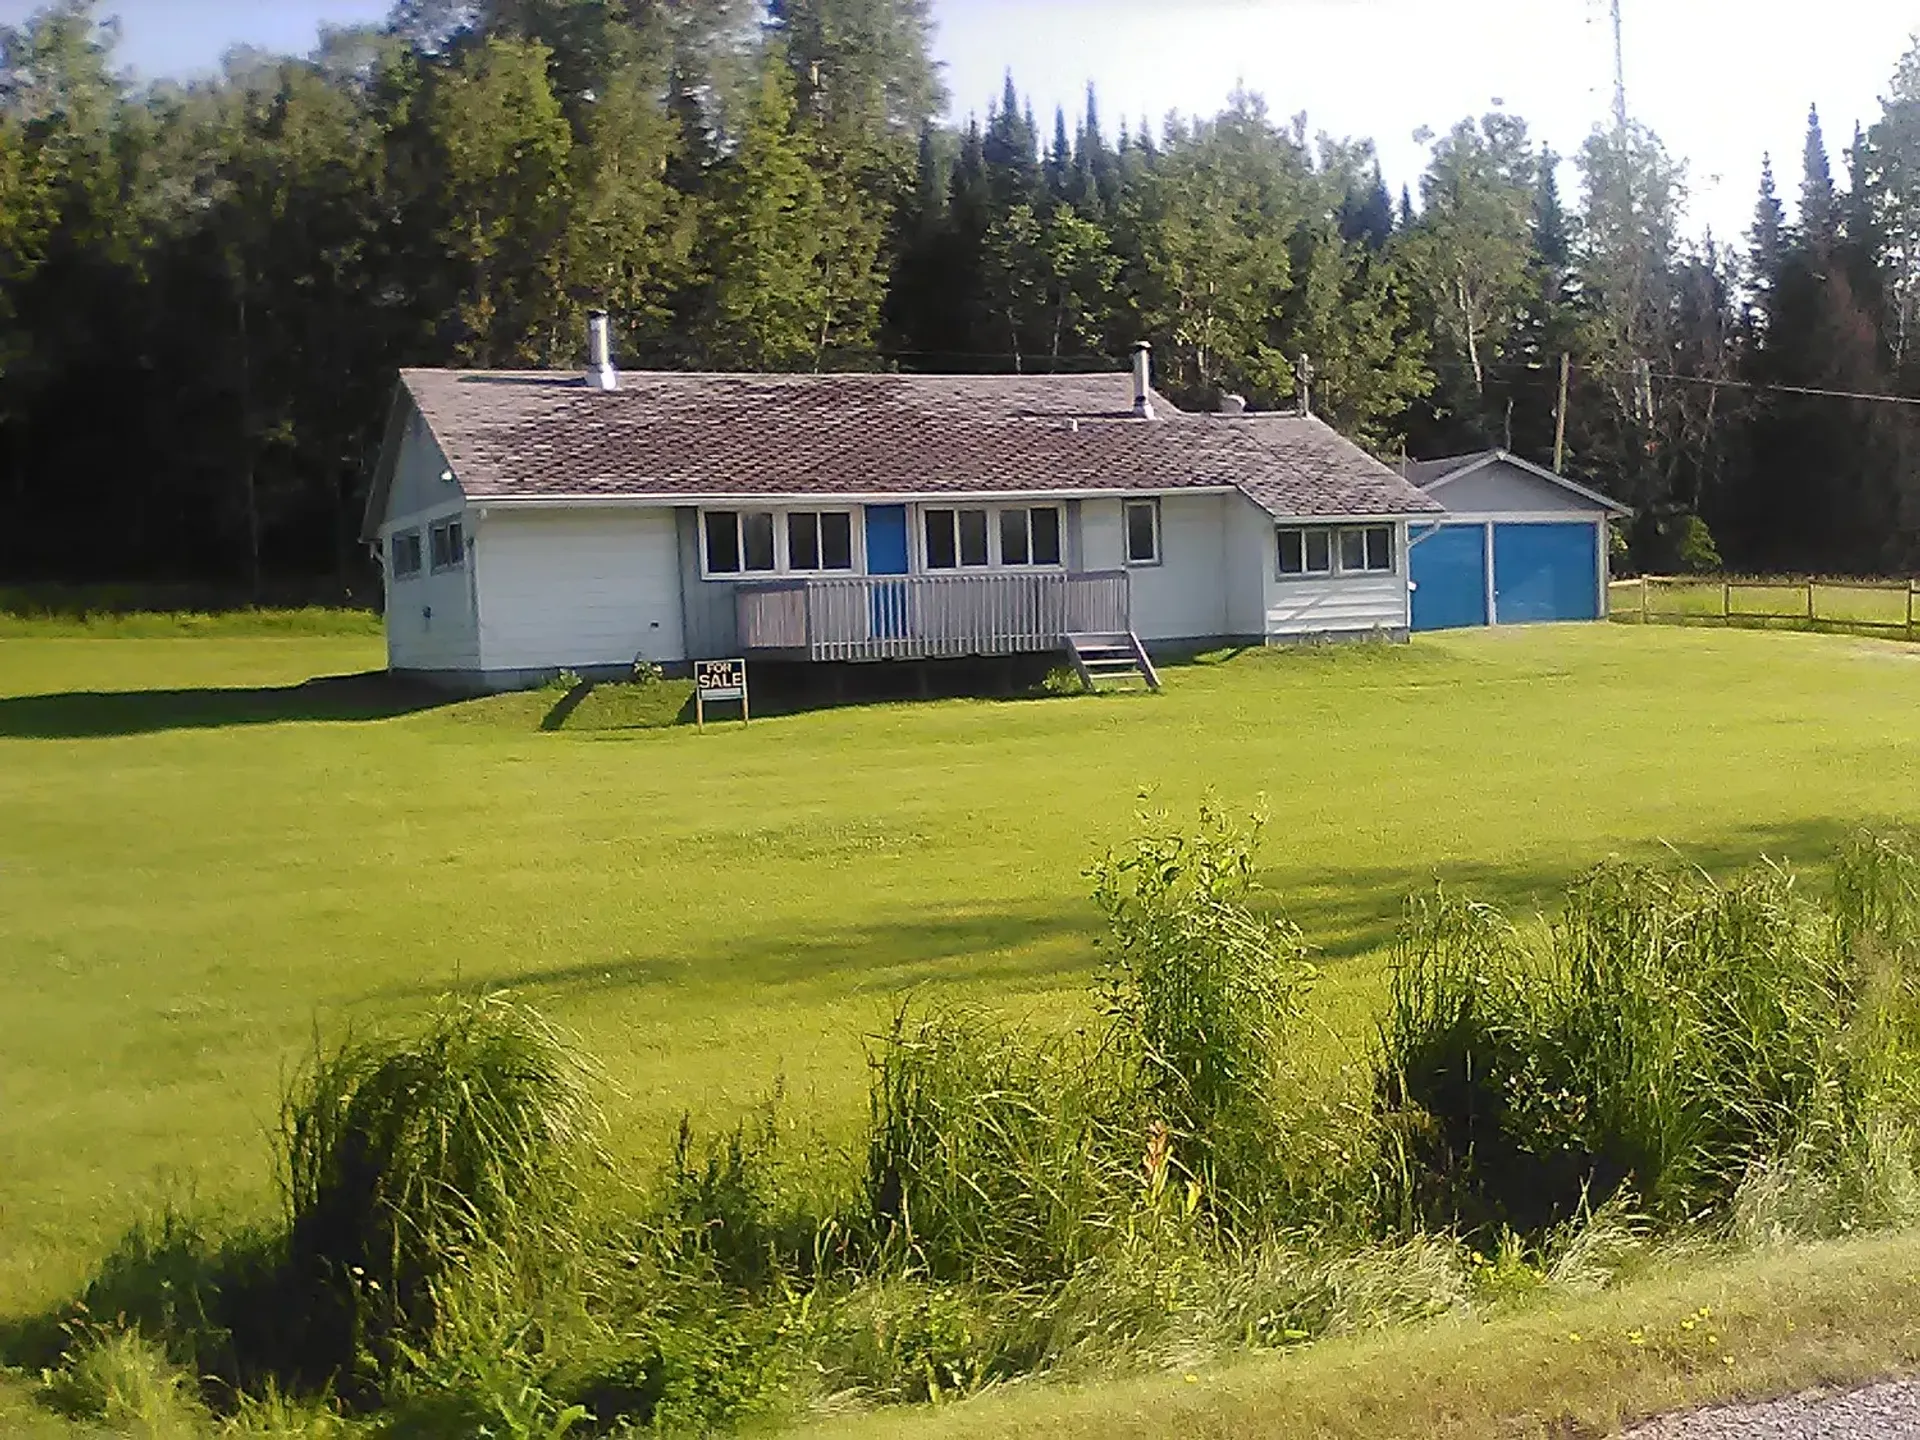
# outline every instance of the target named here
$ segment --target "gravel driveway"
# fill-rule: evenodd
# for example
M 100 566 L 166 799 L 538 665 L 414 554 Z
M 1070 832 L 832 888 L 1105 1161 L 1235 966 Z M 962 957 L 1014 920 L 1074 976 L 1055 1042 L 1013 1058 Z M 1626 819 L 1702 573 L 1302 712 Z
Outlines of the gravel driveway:
M 1629 1432 L 1623 1440 L 1854 1440 L 1920 1440 L 1920 1379 L 1887 1383 L 1844 1393 L 1817 1392 L 1765 1403 L 1719 1407 L 1663 1418 Z

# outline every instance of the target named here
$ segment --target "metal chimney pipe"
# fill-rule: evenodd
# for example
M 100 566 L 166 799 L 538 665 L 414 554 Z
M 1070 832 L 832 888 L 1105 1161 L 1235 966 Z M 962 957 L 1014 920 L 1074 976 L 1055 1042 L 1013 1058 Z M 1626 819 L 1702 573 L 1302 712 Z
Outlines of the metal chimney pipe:
M 601 308 L 589 312 L 589 363 L 585 381 L 589 387 L 606 392 L 616 391 L 619 387 L 619 377 L 611 358 L 610 323 L 608 313 Z
M 1152 402 L 1151 344 L 1142 340 L 1134 347 L 1133 360 L 1134 393 L 1133 412 L 1137 418 L 1151 420 L 1156 418 Z

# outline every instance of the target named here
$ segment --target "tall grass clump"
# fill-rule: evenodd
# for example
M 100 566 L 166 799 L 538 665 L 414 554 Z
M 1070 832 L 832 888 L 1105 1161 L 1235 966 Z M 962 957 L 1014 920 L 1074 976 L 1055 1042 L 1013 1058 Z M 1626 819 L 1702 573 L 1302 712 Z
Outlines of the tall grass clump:
M 1578 881 L 1543 945 L 1529 945 L 1493 911 L 1442 896 L 1412 902 L 1397 945 L 1377 1091 L 1389 1132 L 1402 1144 L 1409 1208 L 1426 1221 L 1537 1232 L 1623 1193 L 1667 1223 L 1723 1214 L 1751 1176 L 1791 1162 L 1799 1173 L 1834 1174 L 1854 1166 L 1868 1141 L 1885 1148 L 1889 1126 L 1904 1130 L 1915 1068 L 1915 873 L 1911 850 L 1885 838 L 1861 837 L 1841 856 L 1832 893 L 1809 898 L 1785 869 L 1763 863 L 1721 885 L 1700 872 L 1610 864 Z
M 1095 984 L 1120 1087 L 1119 1104 L 1161 1142 L 1201 1197 L 1224 1218 L 1233 1207 L 1259 1214 L 1275 1158 L 1284 1034 L 1298 1021 L 1316 972 L 1301 931 L 1282 915 L 1253 909 L 1255 858 L 1262 819 L 1235 826 L 1211 802 L 1201 804 L 1198 827 L 1189 833 L 1150 819 L 1128 846 L 1108 854 L 1092 871 L 1095 901 L 1109 922 L 1110 938 Z
M 498 995 L 445 1001 L 416 1038 L 349 1041 L 315 1060 L 285 1101 L 282 1126 L 287 1206 L 285 1276 L 307 1305 L 297 1371 L 310 1383 L 378 1378 L 414 1350 L 431 1345 L 451 1288 L 480 1276 L 525 1309 L 579 1251 L 571 1220 L 600 1126 L 578 1062 L 559 1034 L 532 1012 Z
M 1101 1244 L 1115 1214 L 1133 1201 L 1130 1166 L 1115 1161 L 1117 1124 L 1098 1058 L 1074 1037 L 1040 1040 L 1018 1033 L 979 1011 L 957 1008 L 916 1016 L 903 1006 L 872 1059 L 865 1199 L 868 1225 L 877 1245 L 934 1279 L 1018 1286 L 1069 1273 Z
M 1288 920 L 1252 907 L 1259 820 L 1236 826 L 1209 802 L 1191 833 L 1147 815 L 1135 840 L 1101 858 L 1089 874 L 1111 932 L 1092 995 L 1101 1023 L 1093 1033 L 1038 1038 L 1005 1028 L 977 1012 L 900 1013 L 873 1060 L 866 1197 L 871 1225 L 931 1276 L 1007 1285 L 1055 1282 L 1141 1227 L 1172 1220 L 1169 1235 L 1198 1223 L 1226 1228 L 1263 1218 L 1284 1144 L 1285 1118 L 1278 1103 L 1283 1034 L 1298 1017 L 1315 972 L 1300 933 Z

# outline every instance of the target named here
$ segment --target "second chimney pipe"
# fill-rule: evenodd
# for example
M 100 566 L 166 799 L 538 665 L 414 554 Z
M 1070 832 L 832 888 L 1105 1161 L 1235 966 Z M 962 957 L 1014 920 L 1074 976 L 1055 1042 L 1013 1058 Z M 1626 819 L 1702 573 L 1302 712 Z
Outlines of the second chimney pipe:
M 589 312 L 589 362 L 586 380 L 588 387 L 603 391 L 616 391 L 619 387 L 619 377 L 611 358 L 611 343 L 609 315 L 604 309 Z
M 1156 418 L 1152 402 L 1151 365 L 1152 346 L 1145 340 L 1135 345 L 1133 357 L 1134 393 L 1133 413 L 1138 418 L 1151 420 Z

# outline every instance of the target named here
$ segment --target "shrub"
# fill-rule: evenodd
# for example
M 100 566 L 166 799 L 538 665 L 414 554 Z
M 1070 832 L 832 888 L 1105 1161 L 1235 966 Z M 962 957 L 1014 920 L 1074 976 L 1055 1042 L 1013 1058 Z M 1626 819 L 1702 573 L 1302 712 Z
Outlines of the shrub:
M 1725 566 L 1713 536 L 1704 520 L 1697 515 L 1688 514 L 1677 521 L 1678 534 L 1674 537 L 1680 569 L 1689 574 L 1718 574 Z
M 282 1128 L 288 1213 L 287 1276 L 307 1306 L 309 1321 L 297 1370 L 312 1384 L 344 1374 L 363 1358 L 384 1373 L 407 1347 L 426 1347 L 439 1319 L 441 1287 L 454 1278 L 486 1267 L 531 1290 L 574 1243 L 568 1228 L 582 1160 L 593 1144 L 596 1123 L 577 1065 L 559 1035 L 535 1015 L 499 996 L 444 1002 L 418 1039 L 350 1041 L 316 1061 L 284 1104 Z
M 1413 904 L 1398 942 L 1378 1090 L 1391 1133 L 1406 1145 L 1409 1210 L 1429 1220 L 1537 1233 L 1613 1196 L 1631 1192 L 1663 1221 L 1726 1211 L 1751 1176 L 1787 1165 L 1801 1175 L 1855 1171 L 1874 1127 L 1904 1109 L 1913 1073 L 1915 889 L 1910 853 L 1884 841 L 1860 841 L 1848 851 L 1825 909 L 1801 896 L 1787 871 L 1764 864 L 1722 886 L 1695 872 L 1605 866 L 1573 886 L 1544 956 L 1532 957 L 1493 911 L 1441 897 Z

